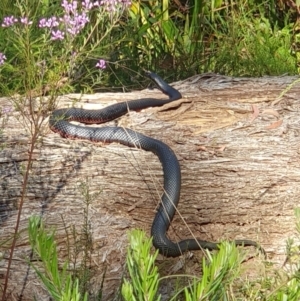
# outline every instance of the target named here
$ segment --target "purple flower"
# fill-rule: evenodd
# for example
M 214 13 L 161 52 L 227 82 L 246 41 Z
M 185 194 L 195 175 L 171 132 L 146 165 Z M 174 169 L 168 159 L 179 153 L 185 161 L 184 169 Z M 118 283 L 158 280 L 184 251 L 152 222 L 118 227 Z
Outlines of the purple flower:
M 63 17 L 58 20 L 65 25 L 70 24 L 72 21 L 70 15 L 66 14 L 65 13 Z
M 77 9 L 78 3 L 77 1 L 73 1 L 69 2 L 67 0 L 63 0 L 61 5 L 64 9 L 64 11 L 68 14 L 72 13 L 76 13 Z
M 51 28 L 59 26 L 59 23 L 56 17 L 54 16 L 52 17 L 47 19 L 45 18 L 40 19 L 38 27 L 39 26 L 41 28 Z
M 82 7 L 87 11 L 91 10 L 95 5 L 94 3 L 93 3 L 89 0 L 83 0 L 82 3 Z
M 17 22 L 18 22 L 18 19 L 13 16 L 7 16 L 9 17 L 4 17 L 3 21 L 1 26 L 4 27 L 9 27 L 13 25 Z
M 30 25 L 34 22 L 28 20 L 28 17 L 21 17 L 20 20 L 21 23 L 25 25 Z
M 89 19 L 86 13 L 84 11 L 81 15 L 77 13 L 71 16 L 69 14 L 65 14 L 62 19 L 61 17 L 60 20 L 63 24 L 64 24 L 66 32 L 74 36 L 78 34 L 85 26 L 89 21 Z
M 105 69 L 106 67 L 106 61 L 102 59 L 101 59 L 97 62 L 96 67 L 100 69 Z
M 64 38 L 64 32 L 63 32 L 59 30 L 52 30 L 51 33 L 51 40 L 63 40 Z
M 76 16 L 75 15 L 74 22 L 78 28 L 79 29 L 85 28 L 84 27 L 89 21 L 89 19 L 85 12 L 83 12 L 83 13 Z
M 51 28 L 51 40 L 63 40 L 66 34 L 73 37 L 79 34 L 89 21 L 88 12 L 95 7 L 100 7 L 99 1 L 85 0 L 81 0 L 81 8 L 78 4 L 78 1 L 72 0 L 62 0 L 61 5 L 64 11 L 64 15 L 59 19 L 54 16 L 50 18 L 44 18 L 40 19 L 38 27 L 43 28 Z M 104 0 L 108 2 L 111 1 L 115 2 L 124 0 Z
M 46 23 L 46 26 L 49 28 L 55 27 L 59 26 L 59 22 L 58 22 L 56 17 L 54 16 L 50 18 L 49 18 Z
M 38 27 L 42 28 L 46 27 L 47 19 L 45 18 L 43 18 L 39 20 L 39 22 Z
M 6 56 L 2 53 L 0 51 L 0 65 L 3 65 L 6 59 Z

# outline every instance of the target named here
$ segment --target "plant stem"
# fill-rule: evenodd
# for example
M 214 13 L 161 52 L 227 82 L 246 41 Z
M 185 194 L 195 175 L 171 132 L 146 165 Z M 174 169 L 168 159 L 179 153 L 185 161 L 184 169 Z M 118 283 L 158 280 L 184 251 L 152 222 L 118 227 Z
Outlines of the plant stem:
M 6 301 L 6 291 L 7 291 L 9 275 L 11 267 L 14 252 L 18 236 L 18 232 L 20 223 L 21 215 L 25 197 L 29 175 L 30 168 L 33 160 L 33 153 L 38 136 L 39 131 L 37 127 L 34 127 L 34 132 L 31 140 L 31 144 L 29 152 L 29 156 L 26 170 L 22 187 L 21 199 L 20 202 L 17 218 L 12 244 L 10 250 L 10 254 L 8 262 L 7 271 L 6 271 L 4 287 L 3 288 L 2 301 Z

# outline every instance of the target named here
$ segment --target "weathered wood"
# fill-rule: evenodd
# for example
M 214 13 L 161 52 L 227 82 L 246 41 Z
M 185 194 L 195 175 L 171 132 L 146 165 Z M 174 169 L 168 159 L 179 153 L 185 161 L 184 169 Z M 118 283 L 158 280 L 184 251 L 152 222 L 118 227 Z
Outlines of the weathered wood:
M 190 230 L 197 237 L 213 241 L 224 239 L 251 239 L 260 242 L 267 252 L 269 259 L 279 264 L 283 264 L 286 238 L 294 235 L 295 221 L 293 210 L 299 205 L 300 189 L 299 131 L 300 127 L 299 107 L 300 84 L 296 84 L 279 100 L 280 93 L 297 78 L 293 77 L 232 78 L 211 74 L 206 74 L 175 83 L 185 98 L 160 108 L 148 109 L 138 113 L 132 112 L 117 122 L 121 126 L 126 126 L 167 143 L 177 154 L 182 170 L 182 187 L 181 200 L 169 234 L 174 239 L 191 237 Z M 21 229 L 26 229 L 29 215 L 35 214 L 42 215 L 48 226 L 54 226 L 57 230 L 57 238 L 62 260 L 67 256 L 66 228 L 69 232 L 74 224 L 79 230 L 84 221 L 84 198 L 79 188 L 80 184 L 88 182 L 91 194 L 97 194 L 89 206 L 89 218 L 93 239 L 92 265 L 95 270 L 95 287 L 100 284 L 104 266 L 107 266 L 104 294 L 105 298 L 112 295 L 122 276 L 127 243 L 127 230 L 137 227 L 149 231 L 162 191 L 162 171 L 159 161 L 153 154 L 115 144 L 106 145 L 63 139 L 49 130 L 45 120 L 45 128 L 35 152 L 30 181 L 22 214 Z M 22 174 L 28 158 L 29 131 L 21 122 L 20 114 L 15 111 L 3 114 L 1 118 L 8 118 L 1 141 L 4 145 L 0 155 L 1 241 L 12 236 L 15 225 L 23 178 Z M 10 277 L 9 290 L 14 298 L 22 292 L 25 300 L 32 300 L 32 295 L 37 293 L 39 301 L 44 293 L 33 272 L 29 271 L 29 278 L 25 281 L 27 266 L 25 259 L 30 253 L 25 230 L 20 236 Z M 88 95 L 67 95 L 60 97 L 59 107 L 71 106 L 76 100 L 76 106 L 87 108 L 98 108 L 115 102 L 144 97 L 163 97 L 159 91 L 146 91 L 125 94 L 107 93 Z M 1 262 L 0 271 L 2 278 L 6 271 L 8 251 L 3 252 L 4 258 Z M 11 106 L 9 100 L 1 98 L 0 106 L 5 109 Z M 179 259 L 170 260 L 173 266 Z

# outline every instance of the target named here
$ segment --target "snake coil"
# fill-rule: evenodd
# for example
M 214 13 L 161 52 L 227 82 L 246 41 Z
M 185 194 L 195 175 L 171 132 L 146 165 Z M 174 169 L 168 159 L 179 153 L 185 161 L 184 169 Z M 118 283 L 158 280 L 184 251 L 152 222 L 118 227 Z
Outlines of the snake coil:
M 151 234 L 153 238 L 153 244 L 159 251 L 162 254 L 169 257 L 176 257 L 189 250 L 209 249 L 211 250 L 218 249 L 218 244 L 197 239 L 188 239 L 177 242 L 171 241 L 167 236 L 167 232 L 176 210 L 179 201 L 181 184 L 181 175 L 180 166 L 175 154 L 170 147 L 160 141 L 143 135 L 132 130 L 121 127 L 87 127 L 71 124 L 70 121 L 77 121 L 88 124 L 98 124 L 107 122 L 115 119 L 123 115 L 132 110 L 137 111 L 149 107 L 161 106 L 165 104 L 181 98 L 180 92 L 166 83 L 156 74 L 152 72 L 146 72 L 147 76 L 155 83 L 162 92 L 168 96 L 168 99 L 163 100 L 150 98 L 138 99 L 112 105 L 100 110 L 87 110 L 79 108 L 70 108 L 58 109 L 52 112 L 49 120 L 49 124 L 52 131 L 59 133 L 62 137 L 86 139 L 91 141 L 108 143 L 115 142 L 131 147 L 136 147 L 154 153 L 159 159 L 162 165 L 164 177 L 164 192 L 152 225 Z M 256 242 L 249 240 L 235 240 L 235 245 L 252 246 L 261 249 Z

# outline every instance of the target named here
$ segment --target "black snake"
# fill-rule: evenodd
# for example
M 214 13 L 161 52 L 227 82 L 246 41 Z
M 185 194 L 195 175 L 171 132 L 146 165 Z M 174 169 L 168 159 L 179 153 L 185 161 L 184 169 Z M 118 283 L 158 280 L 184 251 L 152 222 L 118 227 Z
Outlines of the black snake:
M 71 124 L 70 121 L 77 121 L 88 124 L 96 124 L 108 122 L 121 116 L 132 110 L 137 111 L 148 107 L 161 106 L 165 104 L 181 98 L 181 93 L 166 83 L 156 74 L 152 72 L 147 72 L 147 76 L 150 77 L 162 92 L 168 96 L 168 99 L 163 100 L 150 98 L 138 99 L 112 105 L 100 110 L 87 110 L 79 108 L 70 108 L 58 109 L 52 112 L 49 121 L 51 130 L 58 133 L 63 137 L 68 138 L 74 138 L 87 139 L 91 141 L 98 142 L 102 141 L 106 143 L 117 142 L 130 147 L 136 147 L 144 150 L 153 152 L 159 159 L 162 165 L 164 177 L 164 192 L 152 225 L 151 234 L 153 238 L 153 245 L 158 249 L 161 254 L 170 257 L 180 256 L 183 252 L 190 250 L 209 249 L 211 250 L 218 249 L 218 244 L 197 239 L 188 239 L 177 242 L 171 241 L 167 236 L 167 232 L 176 210 L 179 201 L 181 184 L 181 175 L 180 166 L 175 154 L 170 147 L 160 141 L 143 135 L 132 130 L 121 127 L 87 127 Z M 236 240 L 235 245 L 252 246 L 260 248 L 256 242 L 249 240 Z

